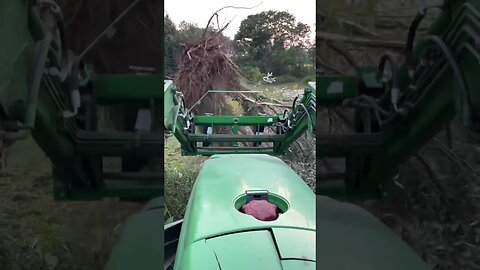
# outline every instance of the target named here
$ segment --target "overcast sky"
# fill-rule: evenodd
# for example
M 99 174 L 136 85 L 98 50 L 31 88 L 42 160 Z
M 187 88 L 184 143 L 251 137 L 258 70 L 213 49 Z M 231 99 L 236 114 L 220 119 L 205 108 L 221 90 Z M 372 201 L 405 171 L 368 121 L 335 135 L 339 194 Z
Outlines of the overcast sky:
M 315 10 L 315 0 L 222 0 L 165 0 L 165 14 L 168 14 L 175 24 L 177 25 L 184 20 L 188 22 L 195 23 L 201 28 L 205 27 L 211 15 L 217 10 L 225 6 L 234 6 L 251 7 L 263 3 L 253 9 L 234 9 L 230 8 L 222 10 L 219 14 L 219 21 L 221 25 L 224 20 L 233 20 L 223 34 L 233 39 L 239 28 L 241 21 L 250 15 L 269 10 L 283 11 L 287 11 L 294 15 L 297 20 L 310 26 L 311 33 L 311 37 L 314 38 Z

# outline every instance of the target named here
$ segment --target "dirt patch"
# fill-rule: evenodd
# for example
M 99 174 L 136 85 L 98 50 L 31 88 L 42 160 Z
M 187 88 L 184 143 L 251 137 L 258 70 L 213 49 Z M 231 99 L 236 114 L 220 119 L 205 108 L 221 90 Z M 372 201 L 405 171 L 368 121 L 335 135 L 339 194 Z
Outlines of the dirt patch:
M 13 147 L 8 168 L 0 173 L 0 241 L 0 264 L 3 269 L 50 269 L 53 263 L 56 269 L 102 269 L 108 258 L 117 237 L 121 223 L 131 214 L 140 209 L 141 204 L 120 202 L 113 200 L 108 200 L 97 202 L 57 202 L 53 200 L 53 181 L 50 170 L 51 164 L 32 139 L 28 140 L 17 142 Z
M 296 142 L 290 146 L 287 155 L 280 157 L 283 161 L 293 169 L 309 186 L 313 191 L 315 190 L 316 180 L 316 140 L 313 134 L 306 133 L 306 134 L 299 138 L 298 138 Z
M 395 195 L 387 202 L 369 202 L 360 204 L 368 209 L 404 239 L 421 256 L 435 269 L 480 269 L 480 260 L 476 254 L 480 254 L 480 225 L 478 219 L 480 212 L 480 188 L 479 165 L 480 151 L 469 144 L 461 137 L 456 136 L 452 143 L 452 148 L 446 150 L 436 142 L 445 145 L 445 134 L 439 134 L 432 143 L 427 144 L 418 153 L 419 157 L 412 158 L 401 166 Z

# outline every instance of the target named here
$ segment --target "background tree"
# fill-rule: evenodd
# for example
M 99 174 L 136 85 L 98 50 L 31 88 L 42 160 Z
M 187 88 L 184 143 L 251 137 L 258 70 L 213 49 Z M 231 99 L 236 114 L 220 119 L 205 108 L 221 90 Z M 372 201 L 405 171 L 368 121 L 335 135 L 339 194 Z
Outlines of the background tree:
M 194 44 L 200 40 L 206 28 L 200 28 L 196 23 L 190 23 L 186 21 L 182 21 L 176 26 L 169 16 L 165 14 L 164 19 L 164 27 L 165 51 L 164 60 L 165 74 L 167 78 L 172 78 L 179 67 L 177 65 L 179 61 L 178 57 L 179 57 L 185 45 Z M 230 39 L 222 34 L 220 34 L 223 46 L 229 48 L 231 43 Z M 226 50 L 232 53 L 230 49 Z M 209 29 L 213 28 L 211 25 Z
M 196 24 L 183 21 L 179 23 L 178 28 L 168 15 L 164 15 L 164 31 L 165 49 L 164 60 L 165 76 L 168 78 L 172 78 L 177 70 L 178 57 L 182 51 L 184 45 L 187 44 L 194 43 L 195 41 L 200 39 L 202 34 L 204 30 L 196 25 Z
M 178 36 L 178 31 L 175 25 L 168 15 L 164 15 L 164 43 L 165 49 L 164 56 L 164 66 L 165 74 L 167 78 L 171 78 L 174 74 L 176 70 L 176 56 L 180 50 L 180 46 L 177 42 Z
M 235 36 L 234 41 L 234 47 L 236 55 L 236 63 L 241 66 L 244 73 L 248 75 L 252 73 L 252 71 L 257 72 L 257 68 L 263 73 L 271 72 L 278 77 L 284 75 L 291 77 L 301 78 L 310 73 L 314 74 L 314 65 L 315 61 L 310 57 L 313 45 L 309 39 L 310 29 L 308 25 L 296 21 L 296 18 L 290 13 L 283 11 L 265 11 L 248 17 L 242 21 L 239 30 Z

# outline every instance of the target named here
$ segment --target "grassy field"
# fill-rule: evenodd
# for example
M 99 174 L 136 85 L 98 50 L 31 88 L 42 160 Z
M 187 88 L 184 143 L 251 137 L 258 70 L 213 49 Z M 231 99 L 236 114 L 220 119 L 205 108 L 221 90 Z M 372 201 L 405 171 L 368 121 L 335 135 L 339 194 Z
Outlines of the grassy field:
M 168 212 L 166 218 L 172 218 L 175 220 L 183 218 L 187 202 L 194 183 L 202 164 L 206 157 L 191 157 L 181 156 L 180 145 L 178 141 L 173 137 L 172 137 L 167 140 L 164 153 L 165 157 L 165 193 L 166 207 Z

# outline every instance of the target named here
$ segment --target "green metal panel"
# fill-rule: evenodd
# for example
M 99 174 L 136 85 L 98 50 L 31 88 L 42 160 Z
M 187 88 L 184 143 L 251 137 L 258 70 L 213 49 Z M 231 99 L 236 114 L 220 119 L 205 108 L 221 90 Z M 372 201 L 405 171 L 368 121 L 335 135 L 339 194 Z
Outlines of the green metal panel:
M 317 77 L 317 85 L 319 88 L 319 94 L 318 105 L 323 106 L 334 106 L 341 105 L 341 103 L 345 98 L 349 98 L 354 97 L 358 95 L 358 87 L 359 81 L 358 77 L 328 76 Z
M 310 92 L 314 93 L 316 96 L 316 80 L 315 82 L 311 81 L 307 83 L 307 88 L 308 88 Z
M 194 270 L 198 269 L 219 270 L 226 269 L 219 266 L 216 255 L 212 247 L 207 244 L 205 240 L 201 240 L 196 242 L 195 242 L 188 246 L 185 246 L 184 249 L 177 249 L 177 255 L 175 263 L 175 269 L 184 270 Z M 180 260 L 179 258 L 179 253 L 183 254 Z
M 165 81 L 164 82 L 164 122 L 165 130 L 167 131 L 174 132 L 175 130 L 175 123 L 178 113 L 178 102 L 176 102 L 175 94 L 176 90 L 174 84 L 173 86 L 173 81 L 167 80 Z
M 228 125 L 230 126 L 235 124 L 239 126 L 245 126 L 266 125 L 272 125 L 278 122 L 279 116 L 243 116 L 239 117 L 235 116 L 195 116 L 194 121 L 196 125 Z
M 319 269 L 326 270 L 348 270 L 352 269 L 361 270 L 381 270 L 386 269 L 393 270 L 402 269 L 423 270 L 430 269 L 426 263 L 405 243 L 394 233 L 365 210 L 352 204 L 342 203 L 324 196 L 317 196 L 317 227 L 316 238 Z
M 0 36 L 2 37 L 0 55 L 0 117 L 3 112 L 11 118 L 15 112 L 14 105 L 20 100 L 26 101 L 28 95 L 29 83 L 31 82 L 30 73 L 32 72 L 30 66 L 34 64 L 31 57 L 34 41 L 31 36 L 28 23 L 29 10 L 29 6 L 26 1 L 10 0 L 2 0 L 0 3 Z
M 136 100 L 142 100 L 159 99 L 163 98 L 163 93 L 160 87 L 165 83 L 162 75 L 146 75 L 124 74 L 109 74 L 107 75 L 96 75 L 93 81 L 96 92 L 97 102 L 101 104 L 109 103 L 120 100 L 130 102 Z
M 247 150 L 243 149 L 234 149 L 224 150 L 216 148 L 217 149 L 200 149 L 198 150 L 194 153 L 186 152 L 182 152 L 182 155 L 189 156 L 199 155 L 206 156 L 212 156 L 218 154 L 230 154 L 234 153 L 235 154 L 263 154 L 275 156 L 282 155 L 286 154 L 285 153 L 272 150 L 273 149 L 262 149 L 260 148 L 252 150 L 252 149 Z
M 249 231 L 224 235 L 207 239 L 207 245 L 213 249 L 221 269 L 295 269 L 294 266 L 300 265 L 309 267 L 299 269 L 310 269 L 315 266 L 315 232 L 305 230 L 278 228 L 273 228 L 272 231 L 264 230 Z M 288 261 L 297 261 L 297 264 L 283 264 Z
M 282 263 L 282 269 L 285 270 L 317 270 L 315 262 L 306 261 L 298 260 L 284 260 L 280 263 Z M 317 268 L 320 269 L 322 268 Z
M 297 100 L 293 109 L 291 113 L 291 124 L 293 128 L 286 132 L 286 140 L 280 143 L 275 147 L 275 151 L 286 153 L 290 145 L 293 143 L 302 135 L 307 131 L 311 134 L 316 134 L 316 108 L 317 104 L 316 95 L 316 82 L 309 82 L 305 88 L 304 93 L 300 100 Z
M 183 114 L 188 114 L 187 109 L 185 108 L 180 96 L 178 96 L 175 86 L 171 80 L 164 80 L 164 124 L 165 132 L 169 134 L 174 134 L 177 139 L 180 143 L 182 147 L 182 152 L 186 152 L 190 153 L 194 151 L 194 145 L 188 140 L 185 128 L 186 126 L 186 121 Z
M 146 203 L 143 207 L 143 211 L 153 210 L 154 209 L 163 208 L 164 206 L 164 201 L 165 201 L 164 197 L 157 197 L 153 199 L 152 199 Z
M 315 214 L 314 210 L 315 196 L 308 186 L 291 168 L 278 158 L 265 155 L 231 155 L 215 155 L 205 162 L 198 176 L 191 197 L 187 216 L 190 220 L 185 219 L 184 224 L 196 224 L 189 233 L 189 239 L 194 241 L 226 233 L 249 229 L 257 229 L 275 227 L 288 227 L 315 230 Z M 236 211 L 233 206 L 234 199 L 244 194 L 246 190 L 254 190 L 263 189 L 284 197 L 290 204 L 290 209 L 277 220 L 272 222 L 261 222 L 249 216 Z M 210 203 L 212 194 L 217 194 L 215 204 Z
M 373 89 L 377 88 L 378 89 L 383 90 L 383 86 L 381 82 L 377 80 L 377 68 L 375 67 L 373 68 L 363 68 L 363 69 L 359 71 L 359 77 L 361 77 L 363 83 L 364 83 L 367 88 Z
M 291 259 L 308 260 L 315 261 L 316 255 L 316 247 L 315 242 L 316 232 L 314 231 L 293 229 L 281 228 L 274 228 L 272 229 L 275 239 L 278 246 L 278 250 L 282 259 Z
M 275 242 L 272 238 L 271 233 L 267 230 L 262 230 L 260 231 L 253 231 L 238 233 L 207 239 L 207 245 L 211 246 L 215 253 L 221 269 L 254 269 L 277 270 L 283 270 L 280 259 L 278 255 Z
M 315 212 L 315 195 L 308 186 L 291 168 L 278 158 L 266 155 L 215 155 L 205 162 L 198 176 L 188 203 L 177 252 L 176 268 L 185 270 L 198 268 L 187 268 L 185 262 L 201 261 L 202 259 L 196 256 L 201 252 L 194 249 L 194 244 L 223 235 L 255 230 L 269 230 L 279 228 L 285 228 L 303 230 L 314 232 L 316 227 Z M 271 193 L 279 195 L 288 201 L 290 208 L 275 221 L 264 222 L 239 212 L 233 204 L 248 190 L 267 190 Z M 290 241 L 300 241 L 293 246 L 299 247 L 302 243 L 307 246 L 313 245 L 307 249 L 314 249 L 314 241 L 305 242 L 303 238 L 295 238 L 293 233 Z
M 121 234 L 104 269 L 107 270 L 128 270 L 132 269 L 153 270 L 163 269 L 163 242 L 164 237 L 163 226 L 163 198 L 158 198 L 148 203 L 142 211 L 130 217 L 123 225 Z
M 182 146 L 182 155 L 203 155 L 207 156 L 215 154 L 256 154 L 260 153 L 276 155 L 284 155 L 292 143 L 305 132 L 315 133 L 316 93 L 316 82 L 309 82 L 305 88 L 304 93 L 300 99 L 296 100 L 294 108 L 286 113 L 268 116 L 194 116 L 191 111 L 184 107 L 181 94 L 176 93 L 176 89 L 172 81 L 165 81 L 164 94 L 164 122 L 165 128 L 169 133 L 173 133 Z M 247 135 L 240 134 L 240 126 L 264 127 L 268 126 L 276 128 L 278 135 L 265 135 L 261 134 Z M 229 134 L 213 134 L 198 133 L 197 126 L 230 126 L 233 132 Z M 210 90 L 191 107 L 201 103 L 205 96 L 210 93 L 222 93 L 255 92 L 251 91 Z M 229 143 L 230 147 L 218 146 L 217 142 L 224 143 Z M 198 146 L 195 142 L 203 142 L 205 146 Z M 274 142 L 266 146 L 264 142 Z M 253 145 L 245 144 L 254 141 Z
M 287 137 L 284 135 L 246 135 L 224 134 L 215 134 L 211 135 L 207 134 L 192 134 L 188 136 L 189 141 L 194 142 L 202 142 L 206 141 L 217 142 L 230 142 L 234 140 L 245 142 L 256 142 L 260 141 L 263 142 L 267 142 L 284 141 Z

